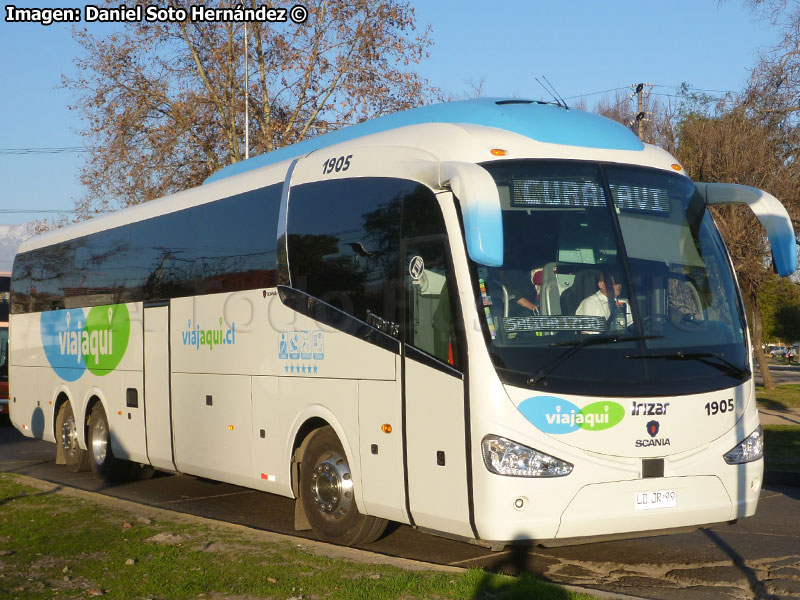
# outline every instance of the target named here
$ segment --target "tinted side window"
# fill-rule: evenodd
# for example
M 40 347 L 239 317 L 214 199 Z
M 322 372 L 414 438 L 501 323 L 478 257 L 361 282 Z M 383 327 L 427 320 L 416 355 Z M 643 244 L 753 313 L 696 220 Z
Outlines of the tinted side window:
M 361 178 L 305 184 L 292 189 L 288 211 L 288 261 L 293 286 L 372 325 L 381 319 L 400 324 L 398 292 L 401 288 L 399 276 L 400 262 L 400 224 L 405 199 L 423 193 L 424 186 L 410 181 L 386 178 Z
M 276 286 L 276 240 L 278 215 L 281 196 L 281 185 L 276 185 L 268 188 L 247 193 L 209 205 L 202 213 L 198 229 L 199 233 L 196 239 L 197 257 L 202 263 L 202 279 L 204 286 L 200 293 L 211 293 Z
M 276 237 L 281 185 L 269 187 L 183 210 L 18 255 L 15 259 L 12 286 L 12 312 L 17 313 L 158 299 L 275 286 Z
M 456 289 L 449 263 L 447 248 L 447 240 L 444 236 L 411 239 L 405 243 L 405 261 L 408 266 L 405 273 L 407 300 L 407 329 L 406 339 L 409 344 L 457 368 L 461 368 L 460 336 L 455 301 L 457 297 Z
M 402 233 L 403 238 L 421 237 L 422 236 L 444 234 L 446 230 L 442 213 L 435 195 L 431 190 L 421 185 L 417 185 L 404 199 Z

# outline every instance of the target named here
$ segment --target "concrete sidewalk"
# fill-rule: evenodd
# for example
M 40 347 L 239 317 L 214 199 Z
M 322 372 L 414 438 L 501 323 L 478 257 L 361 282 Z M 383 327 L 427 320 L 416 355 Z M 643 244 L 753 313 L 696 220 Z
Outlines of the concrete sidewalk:
M 762 425 L 787 425 L 800 426 L 800 409 L 794 408 L 784 410 L 782 409 L 770 409 L 759 406 L 758 409 Z

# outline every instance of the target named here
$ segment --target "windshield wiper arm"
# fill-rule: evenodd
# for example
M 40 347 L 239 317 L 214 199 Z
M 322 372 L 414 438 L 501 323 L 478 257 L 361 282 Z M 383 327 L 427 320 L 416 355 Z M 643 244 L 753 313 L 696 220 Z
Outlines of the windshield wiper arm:
M 687 353 L 677 352 L 673 354 L 635 355 L 629 355 L 625 358 L 634 359 L 654 359 L 677 360 L 694 360 L 710 366 L 739 379 L 742 379 L 751 375 L 749 370 L 736 365 L 719 354 L 709 353 Z M 715 362 L 708 359 L 715 359 L 720 362 Z
M 601 336 L 597 335 L 593 335 L 580 340 L 576 340 L 550 343 L 550 347 L 571 346 L 570 348 L 545 365 L 532 377 L 527 380 L 527 384 L 530 386 L 534 385 L 546 377 L 561 364 L 574 354 L 583 348 L 592 345 L 611 344 L 619 342 L 634 341 L 662 338 L 664 336 L 659 336 L 647 335 L 643 336 L 609 335 Z

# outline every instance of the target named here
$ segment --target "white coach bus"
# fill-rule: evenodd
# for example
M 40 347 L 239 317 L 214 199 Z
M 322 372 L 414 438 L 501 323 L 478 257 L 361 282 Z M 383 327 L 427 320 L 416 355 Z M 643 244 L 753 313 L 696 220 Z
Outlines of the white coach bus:
M 11 419 L 25 435 L 57 443 L 57 459 L 73 470 L 91 468 L 100 479 L 122 479 L 146 468 L 212 478 L 297 499 L 295 524 L 333 542 L 356 545 L 377 539 L 389 520 L 488 545 L 523 539 L 553 543 L 604 536 L 633 535 L 738 519 L 755 513 L 762 481 L 762 445 L 745 314 L 731 262 L 707 206 L 736 202 L 749 204 L 764 225 L 780 275 L 796 271 L 797 247 L 788 214 L 772 195 L 744 186 L 692 183 L 670 154 L 641 142 L 623 126 L 596 115 L 536 101 L 484 99 L 428 106 L 369 121 L 230 166 L 193 189 L 31 239 L 22 245 L 13 266 L 10 364 Z

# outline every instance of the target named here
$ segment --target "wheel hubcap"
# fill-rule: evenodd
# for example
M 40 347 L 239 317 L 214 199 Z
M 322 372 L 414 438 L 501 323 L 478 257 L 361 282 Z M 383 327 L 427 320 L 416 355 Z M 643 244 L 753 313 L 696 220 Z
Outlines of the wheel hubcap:
M 92 451 L 94 460 L 98 465 L 102 465 L 105 460 L 107 452 L 108 438 L 105 422 L 102 420 L 98 420 L 93 426 L 91 438 L 92 440 Z
M 62 445 L 65 451 L 66 452 L 70 453 L 78 449 L 77 440 L 77 429 L 75 423 L 74 415 L 71 415 L 69 418 L 65 419 L 62 425 L 61 438 Z
M 316 506 L 321 512 L 334 517 L 340 517 L 345 515 L 352 504 L 353 498 L 353 485 L 349 467 L 345 459 L 338 454 L 334 453 L 317 464 L 312 475 L 311 495 Z

